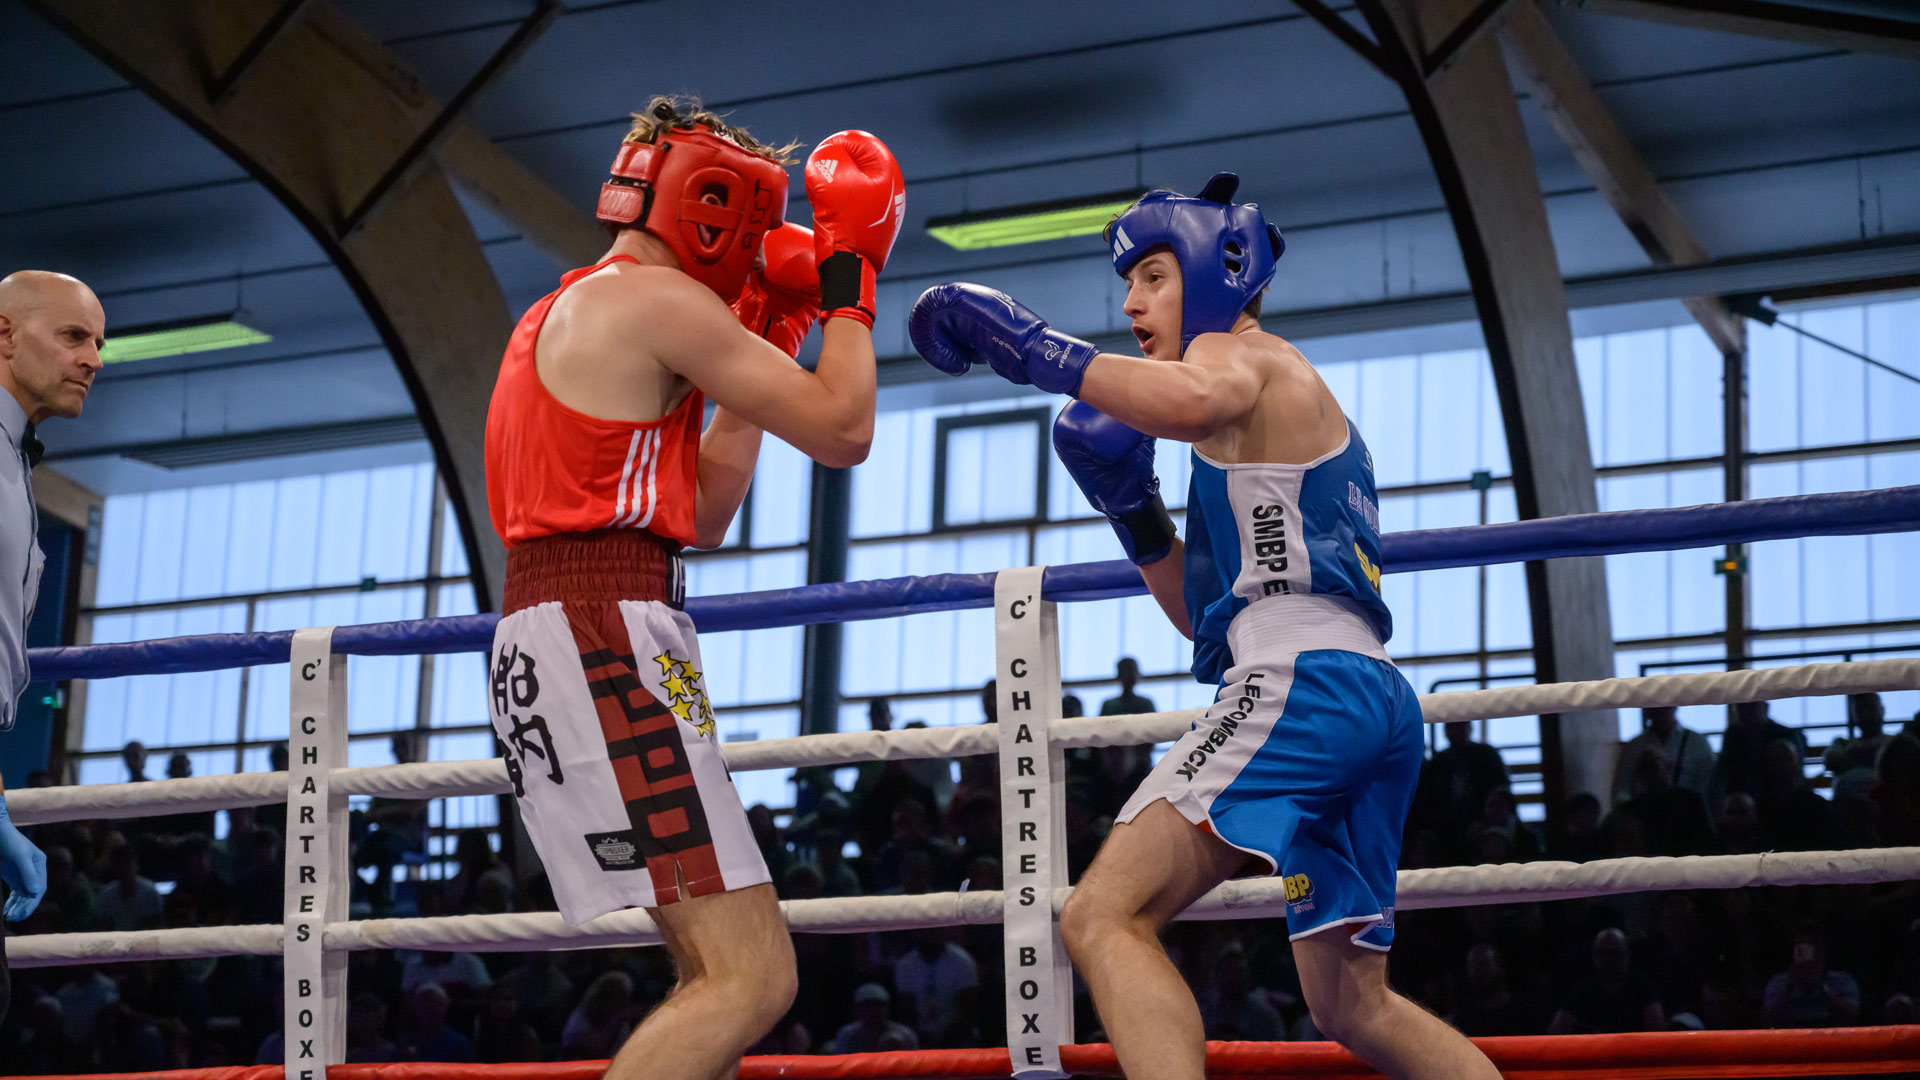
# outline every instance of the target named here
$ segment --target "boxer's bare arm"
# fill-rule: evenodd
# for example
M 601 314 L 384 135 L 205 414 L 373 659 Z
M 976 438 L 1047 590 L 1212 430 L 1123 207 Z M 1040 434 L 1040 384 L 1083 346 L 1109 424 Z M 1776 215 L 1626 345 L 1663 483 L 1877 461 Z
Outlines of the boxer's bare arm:
M 1077 397 L 1106 414 L 1150 436 L 1199 443 L 1250 416 L 1265 383 L 1265 367 L 1258 352 L 1237 335 L 1209 334 L 1196 337 L 1179 363 L 1102 353 L 1088 365 Z
M 717 407 L 702 436 L 699 449 L 695 512 L 696 548 L 718 547 L 724 540 L 751 484 L 764 431 L 723 407 Z
M 778 349 L 741 326 L 732 311 L 710 290 L 689 278 L 648 281 L 623 308 L 622 320 L 633 323 L 624 340 L 641 341 L 663 366 L 689 380 L 722 407 L 746 422 L 775 434 L 819 462 L 832 467 L 848 467 L 864 460 L 872 439 L 876 389 L 872 333 L 855 319 L 831 318 L 822 322 L 823 348 L 815 371 L 809 373 Z
M 1175 536 L 1167 555 L 1155 562 L 1138 568 L 1151 594 L 1175 628 L 1190 641 L 1193 635 L 1184 597 L 1184 540 Z

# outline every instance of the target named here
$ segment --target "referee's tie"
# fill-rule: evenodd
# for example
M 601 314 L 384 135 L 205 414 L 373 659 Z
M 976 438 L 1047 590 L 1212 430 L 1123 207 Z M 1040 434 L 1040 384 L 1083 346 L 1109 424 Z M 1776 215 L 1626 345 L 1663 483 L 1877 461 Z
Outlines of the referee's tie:
M 22 442 L 22 450 L 30 468 L 39 464 L 44 454 L 44 444 L 35 437 L 35 427 L 34 423 L 27 423 Z

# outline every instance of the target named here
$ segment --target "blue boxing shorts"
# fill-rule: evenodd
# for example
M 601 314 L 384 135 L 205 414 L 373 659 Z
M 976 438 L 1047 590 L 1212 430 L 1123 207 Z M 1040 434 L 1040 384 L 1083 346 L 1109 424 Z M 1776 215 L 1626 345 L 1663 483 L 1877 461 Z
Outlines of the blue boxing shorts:
M 1284 875 L 1290 938 L 1296 940 L 1336 926 L 1351 926 L 1354 943 L 1383 952 L 1392 946 L 1397 865 L 1403 830 L 1424 754 L 1423 722 L 1415 691 L 1384 655 L 1324 649 L 1259 657 L 1232 666 L 1207 714 L 1169 750 L 1115 819 L 1128 822 L 1152 802 L 1164 798 L 1189 821 L 1264 862 L 1267 875 Z

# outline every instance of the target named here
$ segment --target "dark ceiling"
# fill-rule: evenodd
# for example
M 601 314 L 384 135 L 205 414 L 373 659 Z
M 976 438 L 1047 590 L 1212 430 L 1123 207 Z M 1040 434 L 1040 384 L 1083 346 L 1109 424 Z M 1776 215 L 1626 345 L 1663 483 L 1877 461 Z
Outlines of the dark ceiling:
M 557 190 L 588 209 L 630 112 L 656 91 L 696 92 L 762 137 L 813 141 L 846 126 L 872 129 L 892 146 L 909 179 L 907 224 L 883 282 L 880 352 L 903 355 L 905 305 L 931 282 L 965 276 L 1005 287 L 1069 332 L 1101 333 L 1118 327 L 1117 292 L 1098 237 L 973 253 L 953 252 L 923 232 L 928 217 L 1148 186 L 1196 187 L 1212 170 L 1233 169 L 1290 239 L 1269 310 L 1316 311 L 1460 292 L 1466 283 L 1441 197 L 1399 90 L 1291 5 L 1234 0 L 1183 5 L 1133 0 L 1072 6 L 984 0 L 964 5 L 850 3 L 714 5 L 618 1 L 575 4 L 472 104 L 467 117 Z M 50 426 L 46 441 L 73 474 L 108 491 L 174 485 L 290 466 L 262 463 L 174 473 L 138 459 L 176 442 L 306 426 L 404 432 L 413 405 L 359 303 L 300 224 L 240 167 L 15 0 L 0 0 L 0 144 L 8 148 L 0 201 L 0 269 L 43 267 L 79 274 L 102 294 L 112 329 L 233 312 L 274 335 L 271 344 L 110 368 L 80 422 Z M 1764 255 L 1920 233 L 1920 62 L 1657 23 L 1549 4 L 1547 13 L 1590 80 L 1714 257 Z M 532 10 L 532 0 L 337 0 L 348 16 L 381 39 L 444 100 L 454 94 Z M 1578 279 L 1643 270 L 1649 262 L 1531 103 L 1522 103 L 1565 277 Z M 551 288 L 561 268 L 484 210 L 469 211 L 515 311 Z M 1912 5 L 1835 1 L 1820 7 L 1913 18 Z M 331 451 L 329 463 L 385 460 L 421 449 Z M 136 457 L 90 456 L 114 447 Z

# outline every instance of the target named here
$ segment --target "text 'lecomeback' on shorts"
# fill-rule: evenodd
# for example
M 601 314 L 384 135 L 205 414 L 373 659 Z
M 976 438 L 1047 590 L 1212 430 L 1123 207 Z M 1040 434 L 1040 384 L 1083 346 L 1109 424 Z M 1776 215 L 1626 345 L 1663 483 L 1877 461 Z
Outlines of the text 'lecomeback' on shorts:
M 1402 830 L 1413 795 L 1424 747 L 1422 718 L 1415 693 L 1397 669 L 1384 658 L 1327 648 L 1235 664 L 1206 715 L 1170 749 L 1115 819 L 1126 823 L 1155 800 L 1165 798 L 1184 818 L 1265 862 L 1266 873 L 1283 875 L 1290 933 L 1296 939 L 1339 925 L 1353 925 L 1355 943 L 1383 951 L 1392 945 L 1396 874 Z

